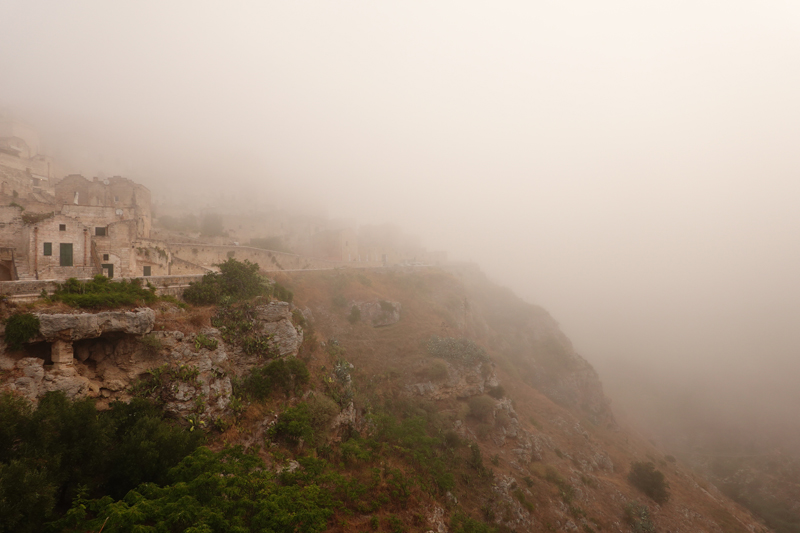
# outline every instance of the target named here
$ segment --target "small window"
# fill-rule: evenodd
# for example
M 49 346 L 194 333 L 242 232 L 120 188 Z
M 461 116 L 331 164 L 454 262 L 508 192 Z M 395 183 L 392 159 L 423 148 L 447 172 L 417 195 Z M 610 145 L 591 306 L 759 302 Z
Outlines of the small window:
M 108 261 L 109 259 L 109 254 L 103 254 L 103 259 L 104 261 Z
M 119 196 L 114 195 L 116 196 L 114 196 L 114 201 L 117 202 L 119 202 Z
M 106 227 L 96 227 L 95 230 L 95 235 L 98 236 L 106 236 Z
M 59 224 L 59 231 L 66 231 L 66 224 Z
M 143 266 L 143 275 L 146 276 L 151 276 L 151 266 Z
M 43 243 L 43 255 L 46 256 L 52 256 L 52 243 L 48 242 L 44 242 L 46 243 Z

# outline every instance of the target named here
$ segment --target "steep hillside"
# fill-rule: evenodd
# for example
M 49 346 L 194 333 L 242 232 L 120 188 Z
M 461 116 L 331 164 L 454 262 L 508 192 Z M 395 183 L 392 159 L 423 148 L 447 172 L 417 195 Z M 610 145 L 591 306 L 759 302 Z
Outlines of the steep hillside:
M 547 312 L 492 284 L 475 268 L 464 267 L 450 271 L 436 269 L 296 272 L 279 274 L 269 296 L 217 306 L 181 308 L 170 302 L 157 302 L 151 325 L 113 329 L 120 319 L 99 320 L 45 304 L 35 307 L 43 324 L 96 324 L 95 328 L 44 329 L 19 352 L 10 352 L 0 361 L 6 388 L 51 406 L 54 383 L 64 383 L 71 397 L 93 396 L 111 415 L 109 426 L 121 440 L 136 438 L 120 421 L 121 400 L 153 403 L 188 432 L 205 431 L 207 447 L 197 448 L 176 465 L 175 453 L 159 460 L 164 468 L 148 477 L 128 475 L 110 491 L 102 469 L 69 477 L 51 497 L 57 531 L 144 531 L 161 524 L 159 531 L 243 531 L 622 531 L 748 532 L 767 531 L 752 516 L 685 467 L 616 423 L 595 370 L 578 354 Z M 0 461 L 0 516 L 13 516 L 23 525 L 22 512 L 6 515 L 14 465 L 37 464 L 40 452 L 27 449 L 11 428 L 0 436 L 13 444 Z M 43 342 L 63 340 L 66 330 L 77 345 L 74 367 L 50 362 Z M 30 414 L 7 397 L 1 407 L 19 420 L 50 419 L 40 409 Z M 628 480 L 633 462 L 638 464 L 638 489 Z M 113 438 L 106 446 L 116 453 Z M 148 457 L 160 452 L 151 446 Z

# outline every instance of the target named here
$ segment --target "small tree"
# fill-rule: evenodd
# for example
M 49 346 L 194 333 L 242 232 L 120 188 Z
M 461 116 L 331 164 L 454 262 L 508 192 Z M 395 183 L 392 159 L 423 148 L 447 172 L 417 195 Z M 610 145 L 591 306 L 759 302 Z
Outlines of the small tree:
M 628 476 L 628 481 L 646 495 L 661 505 L 669 500 L 668 484 L 663 473 L 655 469 L 654 463 L 650 462 L 633 462 L 631 465 L 631 471 Z

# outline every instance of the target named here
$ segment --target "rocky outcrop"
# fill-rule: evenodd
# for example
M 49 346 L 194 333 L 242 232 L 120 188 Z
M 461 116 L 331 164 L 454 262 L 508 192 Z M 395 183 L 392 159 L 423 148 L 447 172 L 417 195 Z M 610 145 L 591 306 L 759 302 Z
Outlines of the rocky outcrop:
M 446 373 L 437 379 L 431 379 L 406 385 L 405 389 L 409 393 L 433 400 L 441 400 L 451 398 L 466 398 L 486 393 L 489 388 L 498 386 L 498 382 L 493 365 L 488 362 L 480 362 L 470 365 L 453 364 L 439 359 L 434 359 L 436 366 L 446 369 Z M 424 373 L 424 366 L 421 370 Z
M 257 329 L 261 334 L 271 336 L 269 343 L 274 353 L 281 357 L 296 356 L 303 341 L 303 334 L 301 329 L 295 327 L 291 320 L 292 316 L 289 302 L 274 301 L 256 308 Z
M 374 327 L 379 327 L 388 326 L 397 323 L 400 319 L 401 303 L 396 301 L 377 300 L 365 302 L 353 302 L 352 305 L 358 308 L 360 312 L 361 320 L 370 324 Z
M 12 370 L 15 376 L 7 382 L 5 388 L 34 401 L 48 392 L 58 390 L 63 391 L 68 398 L 77 398 L 99 391 L 98 387 L 85 377 L 80 375 L 75 368 L 71 367 L 55 369 L 46 372 L 43 359 L 31 357 L 27 357 L 17 360 Z
M 149 308 L 140 308 L 133 311 L 112 311 L 96 313 L 56 314 L 42 314 L 38 315 L 40 323 L 40 334 L 45 341 L 52 342 L 57 340 L 72 341 L 90 338 L 96 338 L 105 333 L 122 333 L 140 335 L 145 334 L 151 331 L 155 322 L 155 312 Z

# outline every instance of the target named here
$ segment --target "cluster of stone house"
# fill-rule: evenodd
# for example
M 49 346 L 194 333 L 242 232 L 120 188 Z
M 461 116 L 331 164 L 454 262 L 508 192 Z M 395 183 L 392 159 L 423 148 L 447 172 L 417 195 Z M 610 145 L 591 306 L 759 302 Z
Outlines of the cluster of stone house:
M 204 274 L 229 257 L 244 258 L 256 262 L 265 270 L 281 270 L 336 267 L 357 264 L 361 266 L 382 266 L 412 262 L 439 263 L 445 256 L 430 253 L 389 226 L 357 228 L 354 221 L 339 221 L 269 209 L 249 214 L 222 215 L 226 237 L 212 237 L 153 229 L 150 189 L 122 176 L 88 179 L 75 173 L 58 180 L 54 174 L 59 172 L 51 160 L 40 153 L 38 138 L 32 128 L 0 117 L 0 281 L 25 280 L 62 280 L 70 278 L 89 278 L 100 273 L 110 277 L 130 277 Z M 267 250 L 263 244 L 276 236 L 284 244 L 283 251 Z
M 121 276 L 139 276 L 147 274 L 145 267 L 139 264 L 133 244 L 139 239 L 149 239 L 151 226 L 150 193 L 146 187 L 121 177 L 89 180 L 81 176 L 71 175 L 54 184 L 52 201 L 43 202 L 30 198 L 13 197 L 3 196 L 3 204 L 0 208 L 0 245 L 6 252 L 0 264 L 0 280 L 29 279 L 64 279 L 72 277 L 83 278 L 102 273 L 110 277 Z

